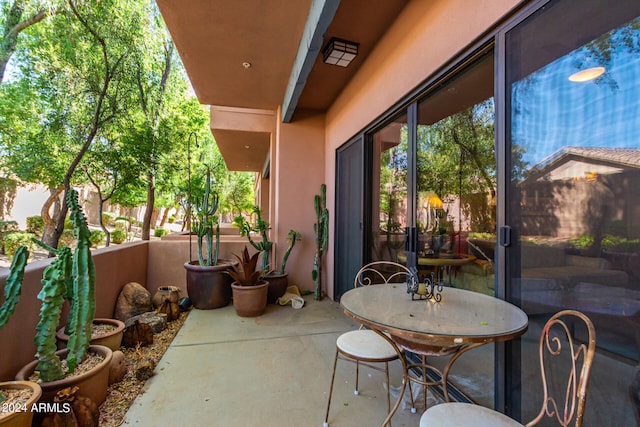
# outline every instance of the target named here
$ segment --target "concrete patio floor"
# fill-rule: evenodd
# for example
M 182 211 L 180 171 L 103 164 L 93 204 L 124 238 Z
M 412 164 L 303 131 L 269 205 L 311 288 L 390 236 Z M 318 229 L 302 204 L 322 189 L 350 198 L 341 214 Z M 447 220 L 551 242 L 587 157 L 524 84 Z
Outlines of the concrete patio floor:
M 344 315 L 339 305 L 327 299 L 317 301 L 307 295 L 305 306 L 297 311 L 290 306 L 269 306 L 265 314 L 256 318 L 239 318 L 231 305 L 217 310 L 192 310 L 182 328 L 156 368 L 156 375 L 147 382 L 143 394 L 137 398 L 128 412 L 123 425 L 150 426 L 166 425 L 177 426 L 223 426 L 232 427 L 255 426 L 323 426 L 337 337 L 343 332 L 355 329 L 359 326 Z M 355 364 L 339 361 L 329 422 L 332 427 L 379 426 L 387 412 L 383 373 L 363 367 L 360 376 L 360 396 L 354 396 Z M 392 426 L 418 426 L 420 415 L 400 408 L 392 420 Z M 391 366 L 391 386 L 401 385 L 401 363 L 396 361 Z

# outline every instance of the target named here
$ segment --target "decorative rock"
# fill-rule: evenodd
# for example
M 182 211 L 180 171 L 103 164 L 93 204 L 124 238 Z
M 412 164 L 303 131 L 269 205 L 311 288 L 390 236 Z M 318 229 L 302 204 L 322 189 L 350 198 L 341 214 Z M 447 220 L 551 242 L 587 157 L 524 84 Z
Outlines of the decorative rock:
M 154 361 L 148 358 L 145 358 L 139 362 L 136 366 L 135 371 L 135 375 L 138 380 L 144 381 L 150 378 L 154 374 L 154 370 L 156 365 Z
M 123 335 L 122 345 L 125 347 L 134 348 L 138 346 L 142 347 L 153 344 L 153 332 L 151 327 L 147 324 L 141 323 L 137 319 L 133 324 L 126 329 Z
M 152 310 L 151 296 L 149 291 L 139 284 L 135 282 L 130 282 L 123 287 L 117 300 L 114 317 L 119 320 L 125 321 L 132 317 Z
M 108 385 L 121 381 L 124 377 L 126 373 L 125 357 L 122 351 L 117 350 L 113 351 L 112 358 L 109 368 L 109 380 Z
M 157 313 L 156 311 L 151 311 L 129 318 L 125 323 L 125 327 L 127 328 L 132 325 L 137 321 L 141 322 L 140 323 L 149 325 L 154 333 L 158 333 L 166 328 L 167 318 L 166 314 Z

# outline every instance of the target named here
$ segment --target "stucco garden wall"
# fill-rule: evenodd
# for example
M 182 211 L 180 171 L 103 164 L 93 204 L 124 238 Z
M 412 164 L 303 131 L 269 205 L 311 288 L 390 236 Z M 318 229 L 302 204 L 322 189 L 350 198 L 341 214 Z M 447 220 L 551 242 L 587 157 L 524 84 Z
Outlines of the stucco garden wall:
M 21 296 L 14 313 L 8 322 L 0 331 L 0 381 L 12 380 L 16 372 L 26 363 L 33 360 L 36 350 L 33 340 L 35 329 L 39 319 L 39 312 L 41 304 L 37 297 L 41 287 L 42 272 L 51 261 L 50 259 L 31 262 L 26 267 Z M 96 272 L 96 317 L 113 317 L 115 302 L 122 286 L 131 281 L 135 281 L 145 286 L 147 281 L 148 242 L 137 242 L 95 250 L 93 256 Z M 4 289 L 9 268 L 0 269 L 0 289 Z

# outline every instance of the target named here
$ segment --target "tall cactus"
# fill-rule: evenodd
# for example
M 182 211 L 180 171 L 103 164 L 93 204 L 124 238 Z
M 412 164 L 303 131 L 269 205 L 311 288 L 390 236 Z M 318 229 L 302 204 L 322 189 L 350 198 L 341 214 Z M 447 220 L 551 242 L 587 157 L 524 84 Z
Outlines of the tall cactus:
M 78 202 L 78 194 L 74 191 L 69 193 L 67 200 L 70 212 L 70 217 L 74 227 L 74 233 L 76 240 L 76 249 L 73 254 L 72 270 L 71 274 L 72 282 L 72 296 L 70 318 L 71 318 L 69 340 L 68 345 L 69 351 L 67 359 L 70 371 L 74 370 L 77 363 L 81 361 L 89 347 L 92 333 L 92 325 L 95 312 L 95 286 L 96 274 L 90 250 L 91 246 L 90 234 L 85 217 Z
M 196 213 L 192 219 L 192 228 L 194 232 L 198 237 L 198 261 L 201 266 L 209 266 L 216 265 L 218 261 L 219 245 L 219 225 L 216 217 L 214 216 L 218 209 L 219 203 L 219 196 L 217 192 L 211 190 L 211 172 L 209 167 L 207 169 L 205 192 L 203 197 L 200 203 L 196 203 Z M 206 260 L 202 249 L 203 237 L 206 241 Z M 213 234 L 215 228 L 216 242 L 215 250 L 213 250 Z
M 268 222 L 262 218 L 261 210 L 259 206 L 255 205 L 253 208 L 253 212 L 256 216 L 256 220 L 254 224 L 250 224 L 242 215 L 234 218 L 234 226 L 238 227 L 240 231 L 240 235 L 247 238 L 249 242 L 257 251 L 262 253 L 261 264 L 261 270 L 268 271 L 270 270 L 269 265 L 270 252 L 274 243 L 269 240 L 268 232 L 271 228 Z M 251 232 L 255 232 L 259 233 L 261 237 L 261 241 L 255 241 L 252 239 Z
M 314 266 L 312 272 L 312 278 L 315 284 L 315 289 L 314 296 L 316 300 L 322 299 L 322 257 L 327 247 L 328 235 L 329 214 L 326 205 L 326 185 L 322 183 L 320 190 L 320 195 L 314 195 L 314 205 L 316 217 L 316 222 L 314 225 L 314 231 L 316 235 L 315 241 L 316 243 L 316 251 L 314 259 Z
M 37 297 L 42 301 L 39 323 L 36 327 L 36 335 L 34 339 L 37 349 L 38 364 L 36 368 L 44 382 L 62 379 L 65 373 L 60 360 L 56 353 L 56 332 L 65 298 L 69 300 L 71 305 L 69 322 L 70 328 L 69 332 L 70 338 L 68 345 L 69 351 L 67 359 L 68 371 L 72 372 L 85 355 L 91 338 L 91 329 L 95 312 L 95 271 L 90 251 L 89 231 L 86 220 L 79 205 L 77 192 L 70 189 L 67 199 L 78 247 L 74 253 L 67 247 L 54 249 L 34 239 L 35 242 L 58 256 L 43 272 L 42 288 Z M 0 328 L 4 325 L 13 312 L 20 295 L 25 267 L 29 255 L 27 247 L 22 246 L 17 251 L 12 262 L 5 287 L 5 300 L 0 310 Z

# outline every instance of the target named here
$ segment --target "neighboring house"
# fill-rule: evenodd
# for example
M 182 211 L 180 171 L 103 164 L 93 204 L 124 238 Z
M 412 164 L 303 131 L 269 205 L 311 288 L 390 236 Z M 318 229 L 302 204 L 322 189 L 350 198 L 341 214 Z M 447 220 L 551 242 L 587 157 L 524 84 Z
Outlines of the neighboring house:
M 640 149 L 569 147 L 563 147 L 530 169 L 528 176 L 520 185 L 523 194 L 522 209 L 524 234 L 567 238 L 577 238 L 585 234 L 593 235 L 607 233 L 640 236 L 640 199 L 625 196 L 640 187 Z M 557 200 L 572 200 L 571 209 L 555 207 Z

